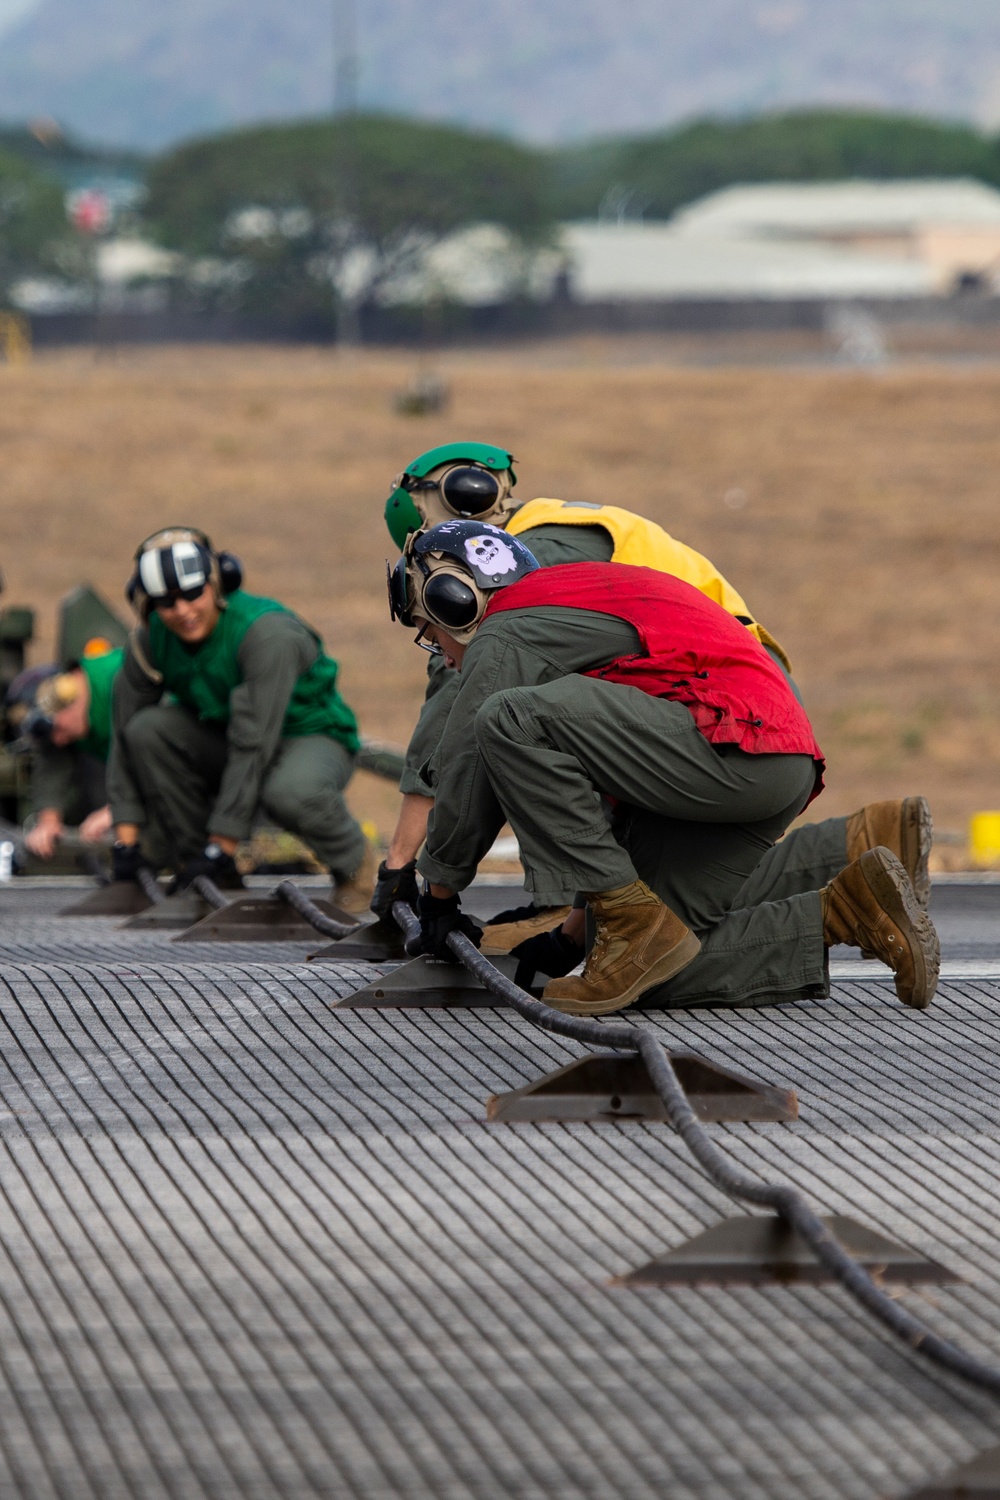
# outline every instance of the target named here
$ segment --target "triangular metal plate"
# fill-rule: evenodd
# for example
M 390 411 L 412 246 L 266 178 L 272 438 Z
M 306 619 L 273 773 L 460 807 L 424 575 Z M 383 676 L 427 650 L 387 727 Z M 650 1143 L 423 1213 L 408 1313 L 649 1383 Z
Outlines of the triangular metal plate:
M 331 1006 L 338 1008 L 496 1007 L 504 1004 L 483 987 L 476 978 L 460 965 L 438 962 L 421 956 L 396 968 L 386 975 L 341 999 L 331 1001 Z M 508 978 L 513 978 L 518 961 L 508 954 L 493 960 L 495 967 Z
M 993 1446 L 967 1462 L 952 1470 L 941 1479 L 908 1492 L 903 1500 L 1000 1500 L 1000 1446 Z
M 121 925 L 127 930 L 175 930 L 187 928 L 213 910 L 195 891 L 187 890 L 149 907 Z
M 654 1089 L 644 1062 L 637 1056 L 591 1054 L 509 1093 L 491 1096 L 487 1101 L 487 1118 L 492 1121 L 586 1121 L 637 1118 L 666 1121 L 668 1112 Z M 798 1102 L 794 1088 L 761 1083 L 688 1052 L 670 1052 L 671 1061 L 695 1114 L 704 1121 L 787 1121 L 798 1117 Z
M 234 899 L 224 908 L 213 910 L 175 937 L 174 942 L 206 941 L 217 942 L 247 941 L 280 942 L 290 941 L 307 942 L 316 941 L 317 931 L 283 899 L 264 893 L 246 894 L 234 893 Z M 320 899 L 313 902 L 325 916 L 349 926 L 356 920 L 326 899 Z
M 613 1285 L 633 1288 L 708 1285 L 823 1284 L 837 1281 L 804 1240 L 778 1216 L 735 1216 L 697 1235 L 674 1250 L 640 1268 L 614 1280 Z M 937 1263 L 846 1216 L 825 1216 L 822 1220 L 846 1251 L 880 1281 L 908 1284 L 956 1282 L 959 1278 Z
M 59 912 L 60 917 L 114 916 L 123 917 L 138 914 L 150 907 L 152 903 L 137 883 L 129 880 L 112 882 L 105 886 L 98 887 Z
M 308 955 L 308 962 L 321 962 L 366 961 L 375 963 L 400 962 L 406 959 L 403 934 L 395 924 L 391 922 L 374 921 L 352 936 L 337 940 L 317 951 Z

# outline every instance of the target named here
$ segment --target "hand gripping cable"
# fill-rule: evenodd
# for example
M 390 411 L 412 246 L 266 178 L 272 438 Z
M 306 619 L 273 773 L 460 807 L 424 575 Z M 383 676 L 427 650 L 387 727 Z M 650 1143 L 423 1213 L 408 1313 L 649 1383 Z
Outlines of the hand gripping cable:
M 665 1048 L 650 1029 L 623 1022 L 603 1022 L 568 1016 L 535 999 L 498 971 L 467 937 L 453 932 L 446 941 L 458 961 L 492 993 L 523 1016 L 547 1030 L 585 1043 L 607 1046 L 640 1056 L 673 1126 L 711 1181 L 731 1198 L 770 1207 L 805 1240 L 821 1262 L 870 1313 L 914 1351 L 980 1387 L 1000 1395 L 1000 1372 L 936 1333 L 880 1289 L 868 1272 L 843 1249 L 796 1187 L 783 1183 L 772 1183 L 755 1178 L 733 1164 L 694 1115 Z M 392 915 L 408 939 L 419 932 L 419 920 L 408 904 L 395 902 Z

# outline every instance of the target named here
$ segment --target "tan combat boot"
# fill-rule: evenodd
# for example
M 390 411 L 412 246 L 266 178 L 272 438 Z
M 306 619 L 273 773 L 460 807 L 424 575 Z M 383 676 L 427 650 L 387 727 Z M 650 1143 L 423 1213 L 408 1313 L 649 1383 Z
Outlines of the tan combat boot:
M 907 872 L 919 905 L 926 911 L 929 906 L 931 886 L 928 861 L 933 842 L 933 827 L 930 806 L 925 797 L 911 797 L 906 799 L 876 802 L 867 805 L 848 818 L 846 831 L 847 857 L 851 863 L 865 853 L 878 847 L 888 848 L 895 854 Z
M 559 1011 L 574 1015 L 599 1015 L 623 1009 L 648 990 L 674 976 L 697 956 L 701 942 L 667 906 L 640 880 L 606 892 L 586 893 L 596 922 L 596 936 L 582 975 L 549 980 L 541 998 Z
M 868 851 L 843 870 L 820 892 L 825 945 L 847 944 L 885 962 L 894 971 L 897 996 L 906 1006 L 926 1009 L 936 991 L 940 961 L 939 938 L 930 919 L 918 904 L 909 878 L 899 859 L 886 847 Z
M 350 878 L 334 885 L 331 899 L 333 904 L 348 914 L 355 915 L 368 911 L 376 882 L 380 855 L 366 839 L 365 853 L 360 865 Z
M 501 923 L 490 923 L 484 928 L 481 946 L 481 951 L 488 954 L 503 954 L 529 938 L 549 931 L 561 925 L 572 909 L 568 906 L 538 909 L 533 915 Z

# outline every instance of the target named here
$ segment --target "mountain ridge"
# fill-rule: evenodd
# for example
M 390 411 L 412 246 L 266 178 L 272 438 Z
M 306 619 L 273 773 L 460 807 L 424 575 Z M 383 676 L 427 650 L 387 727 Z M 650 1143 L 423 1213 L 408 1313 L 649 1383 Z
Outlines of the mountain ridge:
M 359 98 L 362 106 L 494 129 L 543 143 L 650 129 L 706 114 L 743 114 L 812 104 L 899 109 L 993 126 L 1000 123 L 1000 7 L 990 0 L 706 0 L 696 7 L 680 0 L 494 0 L 489 10 L 468 0 L 358 0 Z M 154 8 L 129 0 L 40 0 L 24 15 L 21 0 L 0 0 L 0 18 L 13 17 L 0 33 L 0 119 L 13 120 L 50 115 L 89 139 L 148 149 L 251 121 L 323 114 L 332 106 L 334 64 L 330 0 L 298 0 L 294 7 L 271 0 L 163 0 Z

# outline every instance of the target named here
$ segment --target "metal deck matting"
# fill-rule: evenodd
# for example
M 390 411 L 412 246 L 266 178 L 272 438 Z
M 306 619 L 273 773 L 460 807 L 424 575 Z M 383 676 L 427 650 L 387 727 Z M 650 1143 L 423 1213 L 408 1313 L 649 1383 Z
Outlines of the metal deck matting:
M 906 1355 L 836 1288 L 624 1291 L 606 1283 L 735 1210 L 702 1176 L 667 1125 L 485 1126 L 485 1096 L 523 1083 L 582 1051 L 505 1011 L 331 1011 L 328 997 L 352 987 L 363 966 L 304 965 L 273 945 L 173 946 L 165 937 L 117 934 L 109 923 L 37 918 L 3 922 L 0 954 L 0 1495 L 83 1497 L 568 1497 L 726 1500 L 898 1496 L 1000 1438 L 1000 1404 Z M 800 1090 L 801 1120 L 789 1125 L 711 1127 L 746 1166 L 796 1181 L 822 1211 L 851 1213 L 960 1271 L 962 1284 L 901 1294 L 939 1329 L 1000 1362 L 998 984 L 949 984 L 926 1015 L 903 1011 L 883 981 L 839 984 L 832 1001 L 736 1012 L 706 1010 L 645 1019 L 671 1041 Z
M 270 961 L 279 963 L 304 961 L 309 953 L 327 945 L 329 940 L 317 933 L 304 942 L 240 942 L 175 944 L 176 931 L 131 930 L 123 925 L 124 919 L 115 917 L 57 917 L 57 912 L 75 899 L 78 893 L 52 890 L 26 893 L 0 891 L 0 962 L 61 962 L 121 963 L 134 968 L 136 958 L 197 968 L 209 964 L 240 964 Z M 359 978 L 345 988 L 354 989 L 381 971 L 367 964 L 353 964 L 348 971 Z

